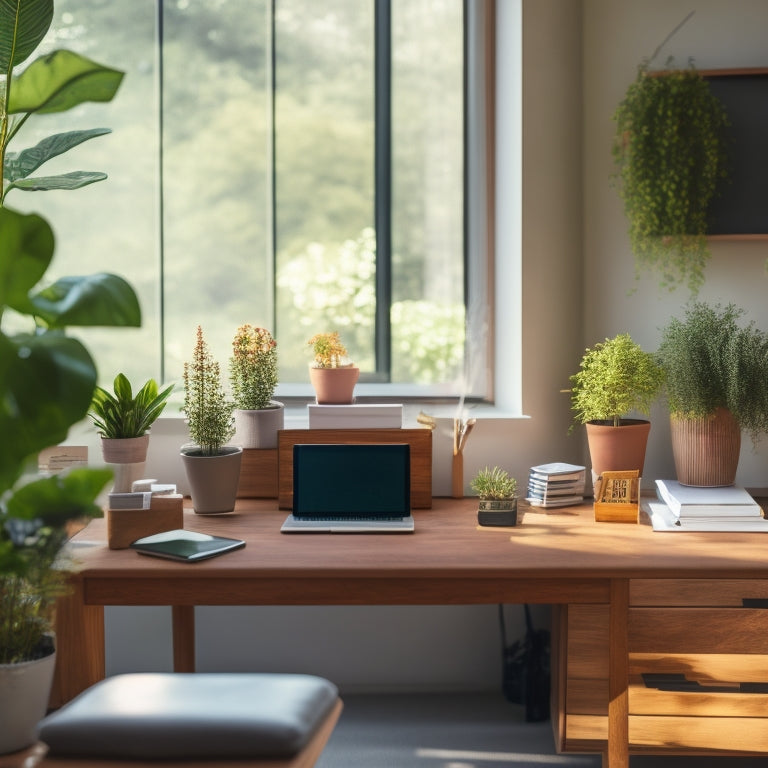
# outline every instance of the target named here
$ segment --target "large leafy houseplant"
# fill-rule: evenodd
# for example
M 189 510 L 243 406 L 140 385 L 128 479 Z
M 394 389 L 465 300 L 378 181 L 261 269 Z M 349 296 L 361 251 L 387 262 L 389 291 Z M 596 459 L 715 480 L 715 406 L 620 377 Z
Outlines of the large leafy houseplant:
M 613 150 L 620 181 L 620 193 L 630 225 L 629 236 L 638 275 L 641 267 L 657 271 L 661 286 L 673 289 L 684 282 L 695 295 L 704 281 L 704 270 L 710 254 L 706 236 L 708 207 L 727 172 L 725 133 L 728 121 L 724 107 L 692 63 L 686 68 L 674 68 L 671 59 L 665 72 L 650 72 L 648 62 L 643 62 L 615 113 L 616 133 Z
M 39 215 L 21 213 L 5 206 L 9 190 L 58 189 L 75 188 L 99 179 L 78 173 L 33 180 L 28 176 L 46 160 L 91 137 L 88 132 L 55 135 L 31 150 L 13 154 L 7 148 L 23 123 L 34 113 L 62 111 L 88 101 L 109 101 L 117 90 L 122 74 L 63 51 L 35 60 L 18 77 L 13 70 L 30 57 L 49 29 L 53 13 L 53 0 L 3 0 L 0 4 L 0 158 L 3 170 L 3 188 L 0 200 L 0 436 L 0 589 L 0 664 L 16 663 L 46 653 L 44 636 L 52 627 L 51 614 L 55 598 L 65 587 L 66 572 L 58 564 L 69 520 L 100 513 L 94 501 L 112 474 L 108 469 L 80 469 L 52 477 L 36 478 L 28 470 L 40 450 L 64 441 L 71 426 L 85 418 L 97 380 L 96 366 L 85 345 L 65 332 L 72 326 L 140 326 L 138 299 L 129 284 L 117 275 L 103 274 L 61 278 L 49 284 L 44 279 L 54 254 L 54 236 L 50 225 Z M 4 726 L 0 751 L 22 746 L 12 740 L 30 738 L 29 734 L 8 733 Z M 13 330 L 7 320 L 13 315 Z
M 657 356 L 665 375 L 664 385 L 671 420 L 673 451 L 680 481 L 692 484 L 731 484 L 734 480 L 738 462 L 741 429 L 747 431 L 754 442 L 768 430 L 768 334 L 755 327 L 754 322 L 745 325 L 738 322 L 745 312 L 734 305 L 711 305 L 699 301 L 687 305 L 683 319 L 672 317 L 663 329 Z M 705 450 L 705 458 L 720 462 L 719 454 L 729 454 L 730 458 L 721 475 L 712 468 L 683 467 L 683 456 L 693 456 L 696 452 L 688 444 L 689 438 Z

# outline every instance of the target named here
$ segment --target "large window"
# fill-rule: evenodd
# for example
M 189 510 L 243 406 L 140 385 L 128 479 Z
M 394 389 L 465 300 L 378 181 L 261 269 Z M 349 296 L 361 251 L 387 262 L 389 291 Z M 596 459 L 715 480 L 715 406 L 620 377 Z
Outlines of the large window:
M 422 385 L 431 391 L 458 392 L 462 386 L 467 288 L 465 233 L 465 9 L 463 0 L 137 0 L 120 4 L 118 24 L 110 0 L 57 0 L 55 21 L 46 47 L 68 47 L 128 73 L 114 102 L 29 120 L 17 146 L 66 127 L 110 126 L 114 133 L 87 143 L 61 160 L 67 167 L 107 171 L 109 180 L 75 192 L 9 196 L 9 206 L 39 210 L 50 218 L 57 236 L 56 273 L 106 271 L 120 272 L 140 291 L 144 320 L 141 330 L 90 331 L 87 338 L 105 382 L 121 370 L 132 376 L 178 380 L 193 347 L 196 325 L 201 324 L 215 355 L 225 367 L 235 327 L 246 322 L 271 328 L 278 341 L 281 385 L 307 382 L 308 337 L 319 330 L 339 330 L 366 381 Z

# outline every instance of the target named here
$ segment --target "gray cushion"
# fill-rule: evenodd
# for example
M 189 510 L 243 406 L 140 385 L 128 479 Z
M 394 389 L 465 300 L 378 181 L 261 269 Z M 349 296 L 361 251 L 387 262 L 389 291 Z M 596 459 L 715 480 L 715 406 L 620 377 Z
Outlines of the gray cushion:
M 338 695 L 336 687 L 325 679 L 308 675 L 289 674 L 215 673 L 138 673 L 113 676 L 95 685 L 40 722 L 39 738 L 49 746 L 50 754 L 59 756 L 143 758 L 147 759 L 289 757 L 299 752 L 333 707 Z

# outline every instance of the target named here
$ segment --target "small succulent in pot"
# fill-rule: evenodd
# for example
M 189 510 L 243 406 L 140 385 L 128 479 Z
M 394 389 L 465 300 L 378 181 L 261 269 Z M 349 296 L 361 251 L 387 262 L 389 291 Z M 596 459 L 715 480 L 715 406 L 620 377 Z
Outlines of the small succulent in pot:
M 310 367 L 310 380 L 315 390 L 318 404 L 351 404 L 354 399 L 354 388 L 359 376 L 359 368 L 349 360 L 347 349 L 341 340 L 338 332 L 323 332 L 315 335 L 307 341 L 312 348 L 314 357 Z
M 471 487 L 478 495 L 478 524 L 485 526 L 516 526 L 518 521 L 517 488 L 517 480 L 511 477 L 507 471 L 495 466 L 491 469 L 486 467 L 477 473 L 471 482 Z

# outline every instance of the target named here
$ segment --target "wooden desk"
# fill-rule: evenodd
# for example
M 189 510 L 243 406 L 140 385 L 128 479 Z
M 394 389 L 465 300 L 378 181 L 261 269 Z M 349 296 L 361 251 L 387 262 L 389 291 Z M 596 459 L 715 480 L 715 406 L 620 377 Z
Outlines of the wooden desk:
M 80 571 L 73 577 L 75 592 L 60 604 L 57 633 L 59 653 L 53 705 L 62 703 L 104 676 L 103 605 L 172 605 L 174 662 L 177 671 L 194 670 L 194 605 L 350 605 L 528 603 L 601 607 L 606 613 L 608 667 L 607 738 L 594 742 L 608 768 L 628 768 L 630 743 L 628 700 L 630 583 L 708 579 L 768 580 L 768 538 L 761 534 L 655 533 L 648 526 L 594 522 L 591 505 L 542 513 L 527 510 L 521 525 L 508 529 L 479 528 L 476 523 L 476 499 L 436 499 L 432 509 L 415 510 L 416 532 L 410 535 L 375 535 L 279 534 L 285 514 L 271 501 L 242 500 L 232 515 L 200 517 L 185 509 L 186 528 L 244 538 L 246 548 L 192 566 L 141 556 L 129 550 L 115 551 L 107 549 L 105 520 L 94 520 L 72 540 Z M 556 673 L 552 714 L 561 731 L 559 678 Z M 563 733 L 555 733 L 560 745 L 564 743 Z

